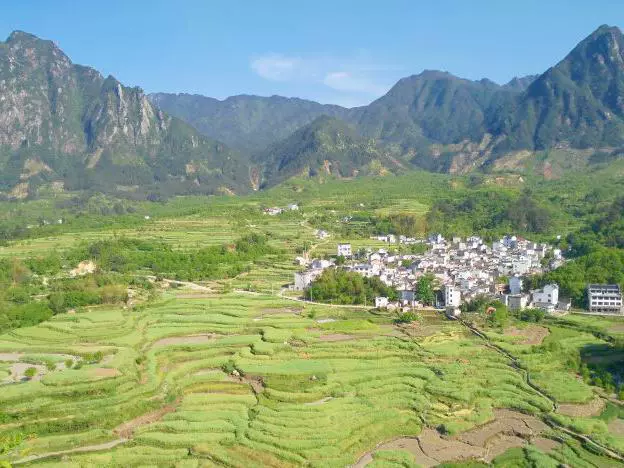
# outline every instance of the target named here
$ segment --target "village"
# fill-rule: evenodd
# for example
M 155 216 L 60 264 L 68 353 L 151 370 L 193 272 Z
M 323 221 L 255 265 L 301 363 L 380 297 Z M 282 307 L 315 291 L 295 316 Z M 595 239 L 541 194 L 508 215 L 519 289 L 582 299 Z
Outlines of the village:
M 336 255 L 328 259 L 309 259 L 305 257 L 297 257 L 296 262 L 307 269 L 294 275 L 293 290 L 304 291 L 328 268 L 340 268 L 357 273 L 367 278 L 378 277 L 380 281 L 396 290 L 399 296 L 397 302 L 385 297 L 371 298 L 377 308 L 409 310 L 424 308 L 428 306 L 444 310 L 450 318 L 461 314 L 461 305 L 483 297 L 502 302 L 511 312 L 529 308 L 540 309 L 549 314 L 565 314 L 571 310 L 571 300 L 560 295 L 558 284 L 546 284 L 540 289 L 528 290 L 528 278 L 556 269 L 566 261 L 561 250 L 545 243 L 537 243 L 511 234 L 487 245 L 478 235 L 466 238 L 456 237 L 448 240 L 439 234 L 432 235 L 427 240 L 391 235 L 372 236 L 373 240 L 386 242 L 388 247 L 375 250 L 370 248 L 353 251 L 350 243 L 338 243 L 336 249 Z M 599 314 L 622 314 L 622 295 L 618 285 L 587 285 L 588 312 Z M 436 284 L 435 296 L 432 304 L 424 304 L 418 300 L 417 287 L 419 279 L 427 274 Z M 396 245 L 420 244 L 426 247 L 423 254 L 396 254 Z M 329 235 L 320 230 L 316 235 L 323 240 Z

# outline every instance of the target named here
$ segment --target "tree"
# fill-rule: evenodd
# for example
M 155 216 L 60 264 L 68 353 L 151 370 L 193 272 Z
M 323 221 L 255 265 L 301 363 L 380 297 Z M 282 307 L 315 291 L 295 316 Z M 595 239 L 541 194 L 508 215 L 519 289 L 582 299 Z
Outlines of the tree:
M 436 280 L 434 276 L 429 274 L 425 274 L 418 279 L 416 286 L 416 296 L 418 300 L 422 303 L 426 305 L 433 305 L 435 298 L 434 287 Z
M 35 377 L 35 374 L 36 376 L 38 372 L 36 368 L 34 367 L 28 367 L 24 372 L 24 376 L 29 380 Z

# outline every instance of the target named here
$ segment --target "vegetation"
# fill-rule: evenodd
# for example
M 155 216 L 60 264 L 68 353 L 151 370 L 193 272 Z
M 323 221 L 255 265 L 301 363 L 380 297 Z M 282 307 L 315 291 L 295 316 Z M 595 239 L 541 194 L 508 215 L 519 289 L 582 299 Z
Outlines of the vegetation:
M 340 304 L 373 304 L 376 296 L 387 297 L 392 301 L 396 300 L 398 296 L 397 292 L 392 288 L 387 286 L 383 283 L 377 277 L 367 278 L 357 273 L 338 269 L 326 269 L 310 286 L 306 291 L 306 298 L 315 301 Z

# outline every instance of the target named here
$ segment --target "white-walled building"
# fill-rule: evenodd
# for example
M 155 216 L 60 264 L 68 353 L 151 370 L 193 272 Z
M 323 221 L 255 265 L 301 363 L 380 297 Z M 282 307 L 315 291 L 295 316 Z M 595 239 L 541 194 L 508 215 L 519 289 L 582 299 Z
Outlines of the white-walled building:
M 552 313 L 558 308 L 559 302 L 559 289 L 558 284 L 551 284 L 545 285 L 543 289 L 531 291 L 531 306 L 543 310 L 548 313 Z
M 337 255 L 340 256 L 347 258 L 352 256 L 352 253 L 351 244 L 347 243 L 342 243 L 337 245 Z
M 593 284 L 589 284 L 587 288 L 588 305 L 590 312 L 604 313 L 621 314 L 622 312 L 622 294 L 619 285 Z
M 375 307 L 379 309 L 384 308 L 386 308 L 388 305 L 389 301 L 387 297 L 375 297 Z
M 294 274 L 294 290 L 303 290 L 307 288 L 313 281 L 321 275 L 323 270 L 319 269 L 315 269 L 313 270 L 309 270 L 302 272 L 298 272 Z
M 446 285 L 444 289 L 444 301 L 446 307 L 459 307 L 461 303 L 461 294 L 459 288 L 452 285 Z

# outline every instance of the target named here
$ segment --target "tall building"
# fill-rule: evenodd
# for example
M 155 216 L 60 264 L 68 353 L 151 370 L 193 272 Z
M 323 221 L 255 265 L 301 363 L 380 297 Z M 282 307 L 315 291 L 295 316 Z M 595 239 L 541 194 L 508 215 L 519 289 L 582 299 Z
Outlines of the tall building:
M 588 307 L 590 312 L 595 312 L 617 314 L 622 314 L 622 293 L 619 285 L 595 284 L 589 284 L 587 288 Z
M 444 299 L 446 307 L 459 307 L 461 303 L 461 295 L 460 290 L 456 287 L 452 285 L 447 285 L 444 289 Z

